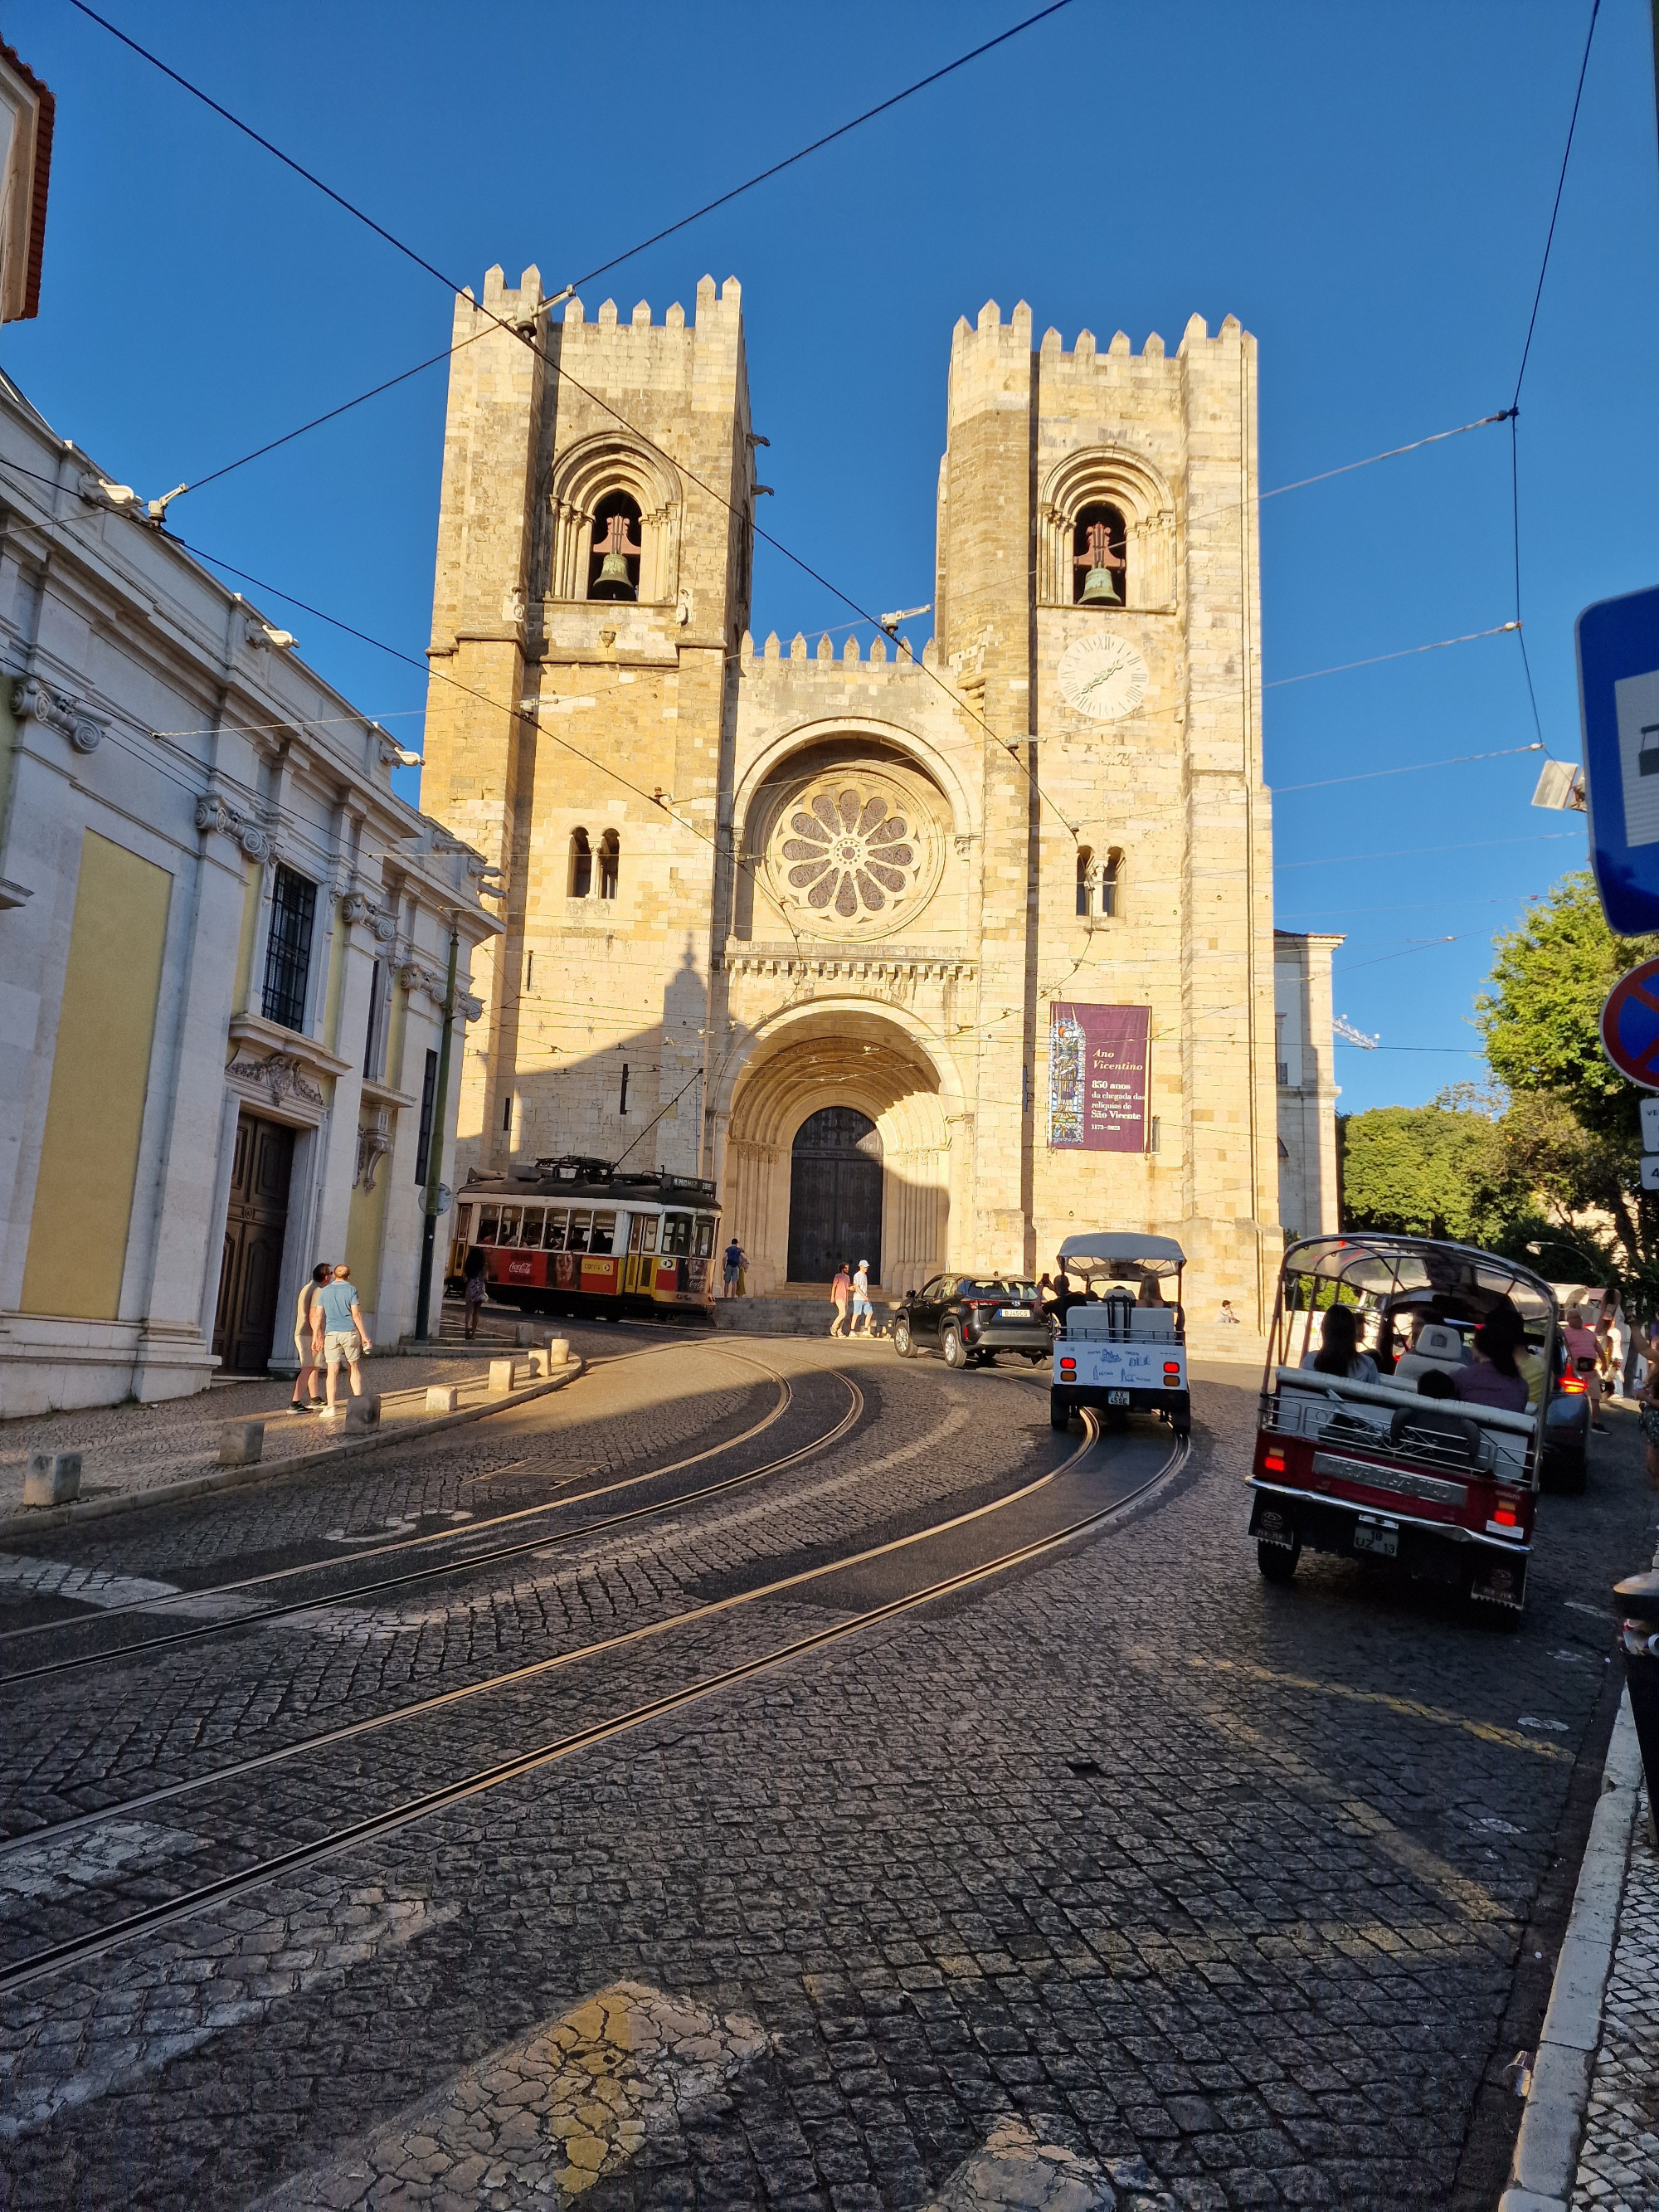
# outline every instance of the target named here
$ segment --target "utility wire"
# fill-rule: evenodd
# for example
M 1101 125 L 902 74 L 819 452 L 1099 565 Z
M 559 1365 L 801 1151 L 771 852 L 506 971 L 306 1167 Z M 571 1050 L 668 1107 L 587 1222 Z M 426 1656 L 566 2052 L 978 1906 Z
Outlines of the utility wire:
M 1262 689 L 1279 688 L 1430 652 L 1519 629 L 1519 621 L 1504 623 L 1480 632 L 1464 635 L 1348 663 L 1264 683 Z
M 1293 786 L 1276 785 L 1273 787 L 1275 798 L 1295 793 L 1328 788 L 1360 781 L 1370 781 L 1409 773 L 1414 773 L 1496 758 L 1514 757 L 1545 749 L 1540 740 L 1526 745 L 1494 751 L 1405 766 Z
M 1275 864 L 1279 872 L 1319 866 L 1354 864 L 1388 858 L 1414 857 L 1532 842 L 1558 841 L 1581 834 L 1571 831 L 1559 833 L 1540 833 L 1528 836 L 1452 844 L 1440 847 L 1400 848 L 1356 855 L 1335 856 L 1297 862 Z
M 533 326 L 526 331 L 478 301 L 471 301 L 474 310 L 498 328 L 515 337 L 559 374 L 562 382 L 592 402 L 645 447 L 665 460 L 750 530 L 862 620 L 878 626 L 878 618 L 755 520 L 753 516 L 653 440 L 600 394 L 582 385 L 535 337 Z M 421 254 L 273 143 L 97 12 L 84 0 L 70 0 L 70 3 L 282 163 L 368 228 L 438 283 L 455 298 L 468 297 L 466 290 Z M 1008 754 L 1076 843 L 1080 842 L 1078 830 L 1042 789 L 1028 757 L 1022 757 L 1021 745 L 1001 737 L 957 689 L 920 660 L 913 664 Z M 1054 0 L 1054 4 L 1015 29 L 1024 29 L 1069 1 Z M 335 625 L 377 646 L 380 642 L 337 622 Z M 535 311 L 538 315 L 554 301 L 543 300 Z M 241 574 L 228 562 L 217 562 L 230 574 Z M 319 610 L 313 610 L 319 619 L 336 622 Z M 305 603 L 291 597 L 289 603 L 299 606 Z
M 1589 22 L 1540 266 L 1510 410 L 1515 621 L 1531 709 L 1538 738 L 1542 742 L 1541 721 L 1522 618 L 1522 562 L 1518 483 L 1518 418 L 1521 392 L 1528 366 L 1568 168 L 1601 1 L 1592 0 Z

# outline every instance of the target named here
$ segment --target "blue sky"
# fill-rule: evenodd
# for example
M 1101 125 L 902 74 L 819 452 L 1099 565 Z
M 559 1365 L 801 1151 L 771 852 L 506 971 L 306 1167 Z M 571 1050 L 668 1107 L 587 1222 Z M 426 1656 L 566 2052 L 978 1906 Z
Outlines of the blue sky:
M 927 600 L 950 327 L 988 298 L 1030 301 L 1037 325 L 1177 340 L 1188 315 L 1237 313 L 1260 340 L 1264 489 L 1493 412 L 1512 396 L 1589 15 L 1589 3 L 1217 6 L 1077 0 L 1058 17 L 584 291 L 586 304 L 690 301 L 702 271 L 741 277 L 772 531 L 867 606 Z M 382 4 L 244 9 L 106 0 L 106 12 L 464 283 L 536 262 L 550 290 L 1029 11 L 1014 1 L 773 8 Z M 1263 504 L 1267 751 L 1284 926 L 1343 930 L 1336 1006 L 1389 1049 L 1338 1052 L 1345 1108 L 1418 1100 L 1480 1069 L 1467 1024 L 1497 930 L 1584 854 L 1579 819 L 1530 809 L 1536 754 L 1310 791 L 1288 787 L 1526 744 L 1534 737 L 1516 640 L 1502 636 L 1303 684 L 1278 680 L 1492 627 L 1513 613 L 1508 428 L 1499 426 Z M 0 361 L 64 434 L 149 496 L 207 471 L 447 343 L 451 311 L 441 289 L 64 3 L 22 0 L 6 33 L 59 99 L 41 319 L 0 332 Z M 1656 581 L 1658 171 L 1648 10 L 1643 0 L 1604 0 L 1522 407 L 1522 597 L 1545 739 L 1562 757 L 1578 748 L 1571 621 L 1586 602 Z M 445 393 L 442 369 L 176 504 L 170 519 L 192 541 L 418 657 L 427 637 Z M 419 673 L 266 598 L 316 665 L 416 743 L 424 689 Z M 814 632 L 846 611 L 775 555 L 757 563 L 756 631 Z

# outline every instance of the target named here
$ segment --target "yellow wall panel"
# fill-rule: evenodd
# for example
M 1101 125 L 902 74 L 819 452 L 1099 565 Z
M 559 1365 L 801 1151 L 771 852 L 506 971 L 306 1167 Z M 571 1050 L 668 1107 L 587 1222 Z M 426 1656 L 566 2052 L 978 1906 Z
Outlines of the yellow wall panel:
M 116 1319 L 133 1200 L 173 881 L 172 874 L 89 830 L 84 834 L 42 1151 L 36 1183 L 21 1305 L 27 1312 L 104 1320 Z

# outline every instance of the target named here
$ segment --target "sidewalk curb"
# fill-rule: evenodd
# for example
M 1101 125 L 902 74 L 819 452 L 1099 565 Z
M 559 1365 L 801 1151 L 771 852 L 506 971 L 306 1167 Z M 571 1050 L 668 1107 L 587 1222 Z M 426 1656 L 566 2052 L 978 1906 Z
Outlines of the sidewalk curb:
M 1566 1932 L 1559 1954 L 1509 2179 L 1498 2212 L 1567 2212 L 1601 2027 L 1602 2002 L 1608 1977 L 1644 1773 L 1627 1688 L 1621 1697 Z
M 179 1504 L 198 1497 L 308 1471 L 325 1462 L 330 1464 L 473 1423 L 562 1389 L 586 1370 L 586 1361 L 574 1355 L 561 1372 L 515 1391 L 430 1419 L 378 1430 L 360 1438 L 336 1443 L 280 1461 L 216 1471 L 137 1492 L 0 1515 L 0 1538 L 58 1531 L 90 1521 L 156 1506 Z

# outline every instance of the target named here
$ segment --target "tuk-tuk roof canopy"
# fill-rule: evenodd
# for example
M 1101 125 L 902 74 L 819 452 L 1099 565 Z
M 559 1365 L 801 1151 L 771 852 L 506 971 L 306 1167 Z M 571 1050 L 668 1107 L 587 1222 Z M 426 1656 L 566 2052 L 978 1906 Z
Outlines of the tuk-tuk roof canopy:
M 1283 1279 L 1313 1277 L 1387 1298 L 1408 1298 L 1414 1294 L 1473 1296 L 1477 1303 L 1508 1297 L 1524 1311 L 1554 1318 L 1557 1301 L 1547 1280 L 1515 1262 L 1478 1249 L 1449 1242 L 1361 1231 L 1343 1236 L 1306 1238 L 1287 1249 L 1283 1265 Z
M 1184 1268 L 1185 1255 L 1176 1240 L 1141 1232 L 1080 1232 L 1065 1238 L 1059 1248 L 1058 1257 L 1063 1266 L 1074 1262 L 1137 1271 L 1133 1279 L 1148 1276 L 1161 1277 Z

